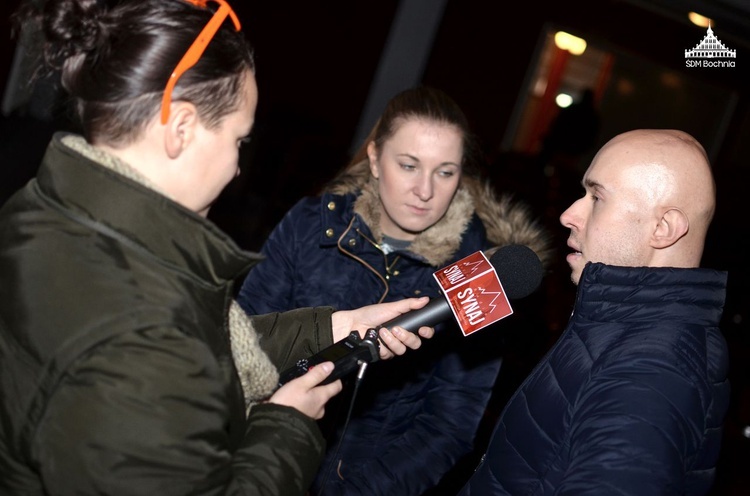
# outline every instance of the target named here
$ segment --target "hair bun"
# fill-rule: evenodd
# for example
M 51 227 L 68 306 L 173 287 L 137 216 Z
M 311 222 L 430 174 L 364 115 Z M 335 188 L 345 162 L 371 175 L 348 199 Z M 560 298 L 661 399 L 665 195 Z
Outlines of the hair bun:
M 49 43 L 47 51 L 52 60 L 62 64 L 66 59 L 79 55 L 84 55 L 100 46 L 106 33 L 106 25 L 104 21 L 104 13 L 95 0 L 48 0 L 43 17 L 43 25 Z

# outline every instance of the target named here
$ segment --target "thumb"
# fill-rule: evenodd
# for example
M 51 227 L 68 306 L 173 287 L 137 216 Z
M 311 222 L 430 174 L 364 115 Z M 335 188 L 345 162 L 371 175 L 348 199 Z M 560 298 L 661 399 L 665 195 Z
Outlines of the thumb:
M 415 298 L 410 298 L 409 305 L 410 309 L 413 310 L 419 309 L 425 306 L 430 300 L 430 298 L 426 296 L 421 296 L 423 297 Z
M 334 368 L 334 364 L 330 361 L 326 361 L 314 366 L 308 370 L 308 372 L 302 376 L 307 382 L 305 383 L 311 388 L 317 386 L 330 375 Z

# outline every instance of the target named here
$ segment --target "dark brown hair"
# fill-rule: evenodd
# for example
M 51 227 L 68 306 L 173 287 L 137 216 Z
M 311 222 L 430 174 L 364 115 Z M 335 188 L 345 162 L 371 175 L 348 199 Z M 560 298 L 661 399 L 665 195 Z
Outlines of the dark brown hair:
M 139 136 L 147 124 L 159 111 L 164 88 L 174 68 L 213 14 L 212 10 L 195 6 L 182 0 L 119 0 L 109 9 L 102 0 L 45 0 L 40 10 L 29 4 L 22 6 L 14 17 L 16 22 L 32 20 L 40 23 L 44 37 L 44 58 L 51 69 L 60 71 L 61 84 L 72 98 L 86 138 L 91 142 L 105 142 L 113 146 L 127 144 Z M 180 77 L 174 90 L 172 101 L 182 100 L 193 103 L 208 127 L 217 127 L 224 116 L 239 107 L 245 71 L 254 69 L 252 49 L 242 33 L 236 31 L 228 18 L 209 44 L 197 64 Z

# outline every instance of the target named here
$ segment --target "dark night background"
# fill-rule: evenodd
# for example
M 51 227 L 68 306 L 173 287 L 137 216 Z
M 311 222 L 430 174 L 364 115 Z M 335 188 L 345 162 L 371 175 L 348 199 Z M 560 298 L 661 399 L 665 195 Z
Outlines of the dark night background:
M 485 172 L 497 189 L 527 202 L 555 236 L 556 257 L 540 290 L 515 308 L 523 329 L 508 333 L 512 351 L 508 352 L 478 445 L 482 445 L 503 402 L 564 328 L 575 292 L 564 259 L 566 234 L 556 218 L 579 193 L 580 174 L 595 150 L 615 134 L 634 128 L 678 128 L 695 135 L 706 147 L 714 167 L 718 191 L 717 210 L 702 265 L 730 272 L 723 327 L 730 348 L 732 397 L 714 495 L 750 495 L 750 339 L 748 335 L 750 295 L 747 233 L 750 225 L 746 198 L 750 163 L 750 0 L 589 0 L 518 2 L 475 0 L 408 0 L 352 1 L 276 0 L 272 2 L 232 1 L 256 53 L 259 102 L 252 142 L 241 154 L 242 175 L 225 190 L 209 216 L 247 249 L 258 249 L 267 233 L 299 197 L 314 192 L 345 164 L 389 96 L 414 83 L 430 84 L 448 92 L 465 111 L 486 155 Z M 53 86 L 42 84 L 13 104 L 4 99 L 0 125 L 0 204 L 33 176 L 53 130 L 75 128 Z M 600 126 L 584 151 L 540 160 L 539 145 L 557 111 L 534 85 L 540 80 L 551 81 L 558 67 L 559 87 L 577 97 L 587 86 L 596 88 Z M 688 23 L 688 10 L 694 10 L 714 19 L 713 32 L 728 48 L 736 50 L 735 68 L 687 68 L 684 52 L 700 43 L 707 30 Z M 19 0 L 5 0 L 0 7 L 3 40 L 0 44 L 0 91 L 7 95 L 17 42 L 11 35 L 9 17 Z M 560 29 L 585 38 L 589 45 L 589 58 L 562 57 L 545 49 L 546 33 Z M 445 482 L 441 494 L 449 494 L 466 472 L 461 466 Z

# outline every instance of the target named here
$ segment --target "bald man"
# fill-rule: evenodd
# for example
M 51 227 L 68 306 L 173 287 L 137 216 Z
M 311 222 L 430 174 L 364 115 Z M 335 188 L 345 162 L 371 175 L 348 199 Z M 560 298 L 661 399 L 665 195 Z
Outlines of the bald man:
M 702 146 L 685 132 L 670 130 L 636 130 L 619 135 L 604 145 L 594 158 L 582 181 L 586 194 L 567 209 L 561 216 L 561 223 L 571 230 L 568 246 L 576 251 L 566 258 L 572 269 L 572 281 L 577 284 L 586 263 L 590 261 L 625 266 L 678 267 L 699 267 L 706 233 L 715 208 L 714 184 L 707 156 Z
M 727 274 L 700 266 L 706 234 L 715 210 L 715 185 L 705 150 L 692 136 L 678 130 L 635 130 L 617 136 L 600 148 L 581 181 L 586 192 L 561 215 L 560 222 L 571 231 L 567 245 L 574 251 L 566 257 L 578 290 L 573 313 L 563 334 L 506 405 L 481 463 L 460 494 L 464 496 L 517 495 L 702 495 L 710 493 L 719 456 L 722 425 L 729 404 L 728 353 L 719 325 L 725 299 Z

